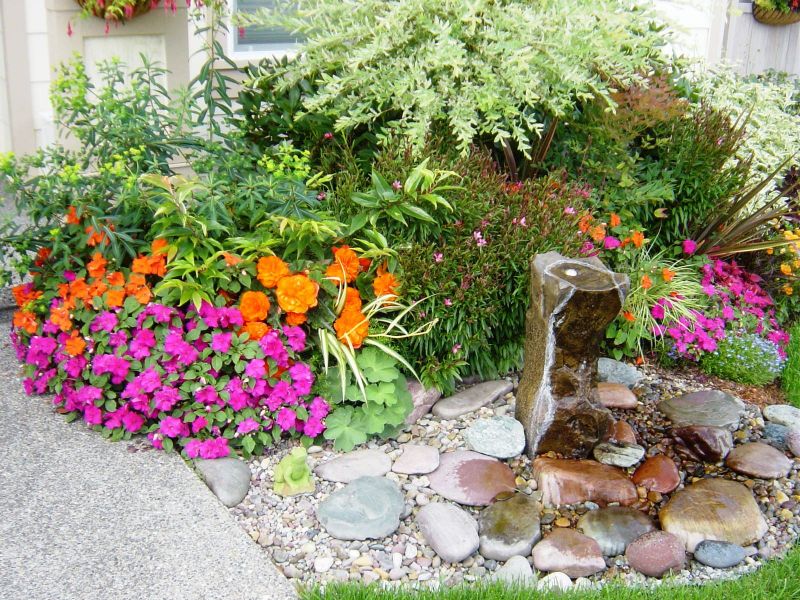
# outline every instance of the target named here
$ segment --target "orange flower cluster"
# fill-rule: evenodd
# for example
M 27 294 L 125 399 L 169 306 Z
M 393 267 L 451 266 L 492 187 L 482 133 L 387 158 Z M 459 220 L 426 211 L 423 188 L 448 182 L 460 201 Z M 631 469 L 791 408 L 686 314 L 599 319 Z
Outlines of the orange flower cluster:
M 166 274 L 166 251 L 167 241 L 163 239 L 156 239 L 151 243 L 151 255 L 141 255 L 134 259 L 132 266 L 132 272 L 145 275 L 154 275 L 162 277 Z
M 247 291 L 242 294 L 240 301 L 240 311 L 245 322 L 263 321 L 267 317 L 270 307 L 270 302 L 267 296 L 263 292 L 257 291 Z
M 386 296 L 393 300 L 397 295 L 397 289 L 399 285 L 398 281 L 392 273 L 384 272 L 386 273 L 379 273 L 373 282 L 373 290 L 377 298 L 378 297 Z
M 267 289 L 271 289 L 276 287 L 280 279 L 291 274 L 288 264 L 276 256 L 261 257 L 257 264 L 257 277 L 260 283 Z
M 341 313 L 334 324 L 335 331 L 339 340 L 350 345 L 354 348 L 360 348 L 367 336 L 369 331 L 369 321 L 360 309 L 351 305 L 350 307 L 345 306 Z
M 280 308 L 288 313 L 306 313 L 309 309 L 317 306 L 318 302 L 317 298 L 319 289 L 319 284 L 302 274 L 296 274 L 281 278 L 278 282 L 276 288 L 276 295 Z
M 267 256 L 259 259 L 257 263 L 257 279 L 265 288 L 274 290 L 278 305 L 285 314 L 285 323 L 291 326 L 301 325 L 307 321 L 307 312 L 318 305 L 319 285 L 302 272 L 293 274 L 288 264 L 277 256 Z M 268 312 L 270 304 L 266 295 L 261 292 L 244 292 L 240 302 L 240 309 L 246 322 L 243 331 L 248 330 L 252 339 L 259 339 L 270 330 L 266 324 L 255 324 L 262 319 L 248 318 L 262 313 L 265 304 Z M 260 296 L 248 296 L 248 294 L 260 294 Z
M 362 264 L 355 252 L 347 246 L 342 246 L 333 250 L 334 258 L 333 262 L 329 265 L 325 273 L 325 277 L 334 281 L 338 284 L 344 283 L 352 283 L 361 271 Z

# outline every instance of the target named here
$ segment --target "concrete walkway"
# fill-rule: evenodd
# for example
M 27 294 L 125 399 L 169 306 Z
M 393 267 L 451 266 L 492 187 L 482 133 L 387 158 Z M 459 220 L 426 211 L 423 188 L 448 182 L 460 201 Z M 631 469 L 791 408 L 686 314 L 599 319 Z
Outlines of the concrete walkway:
M 283 599 L 296 597 L 295 590 L 229 515 L 227 510 L 179 457 L 151 450 L 131 453 L 128 442 L 110 443 L 80 423 L 68 424 L 52 410 L 49 397 L 26 397 L 21 388 L 18 364 L 8 341 L 10 311 L 0 311 L 0 600 L 224 599 L 228 600 Z

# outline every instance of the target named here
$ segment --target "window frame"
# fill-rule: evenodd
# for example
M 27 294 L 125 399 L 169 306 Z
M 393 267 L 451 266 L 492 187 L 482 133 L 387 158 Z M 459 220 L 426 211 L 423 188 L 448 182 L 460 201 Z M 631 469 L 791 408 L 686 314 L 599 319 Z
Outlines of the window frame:
M 264 58 L 274 58 L 279 59 L 283 57 L 291 58 L 297 55 L 300 44 L 296 43 L 287 46 L 283 48 L 256 50 L 236 50 L 236 38 L 238 31 L 231 21 L 235 11 L 236 0 L 227 0 L 228 11 L 229 15 L 227 22 L 228 31 L 226 37 L 226 42 L 228 56 L 237 63 L 263 59 Z

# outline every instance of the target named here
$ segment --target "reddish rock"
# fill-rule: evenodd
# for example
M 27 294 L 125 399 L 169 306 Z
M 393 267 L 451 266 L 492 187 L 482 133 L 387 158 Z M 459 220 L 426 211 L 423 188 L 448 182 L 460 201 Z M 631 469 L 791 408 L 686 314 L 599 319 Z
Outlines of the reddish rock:
M 637 440 L 636 435 L 632 427 L 626 421 L 616 421 L 610 428 L 603 441 L 613 441 L 633 444 L 637 444 Z
M 724 459 L 733 447 L 733 439 L 730 431 L 721 427 L 711 426 L 688 426 L 673 429 L 672 434 L 678 444 L 677 449 L 682 455 L 696 461 L 718 462 Z
M 441 392 L 435 388 L 425 388 L 418 381 L 411 379 L 407 382 L 408 389 L 412 396 L 412 400 L 414 408 L 405 421 L 407 425 L 411 425 L 417 422 L 420 418 L 429 413 L 434 404 L 441 398 Z
M 788 448 L 792 454 L 796 457 L 800 457 L 800 429 L 790 429 L 790 430 L 786 437 L 786 441 Z
M 632 481 L 638 486 L 643 486 L 649 490 L 661 493 L 668 493 L 674 490 L 680 483 L 680 474 L 673 460 L 664 455 L 656 455 L 647 459 L 642 465 L 637 468 L 632 477 Z
M 753 477 L 764 479 L 773 479 L 787 476 L 791 468 L 791 462 L 783 453 L 770 445 L 758 442 L 739 445 L 731 451 L 726 460 L 726 466 L 739 473 Z
M 595 540 L 572 529 L 559 529 L 554 530 L 533 548 L 532 556 L 534 565 L 538 570 L 546 572 L 562 572 L 572 578 L 587 577 L 605 569 L 606 565 L 599 545 Z
M 488 505 L 500 493 L 516 490 L 515 475 L 506 464 L 496 459 L 471 451 L 456 451 L 441 455 L 439 467 L 429 475 L 430 487 L 437 493 L 443 497 L 463 505 L 478 506 Z
M 677 572 L 683 568 L 686 558 L 684 545 L 675 535 L 662 531 L 651 531 L 641 536 L 629 544 L 626 550 L 625 555 L 631 567 L 637 571 L 651 577 L 660 577 L 670 571 Z
M 617 383 L 606 383 L 602 382 L 597 384 L 596 389 L 600 404 L 607 408 L 622 409 L 633 409 L 637 407 L 638 403 L 636 395 L 625 385 Z
M 573 460 L 541 457 L 534 461 L 533 470 L 537 480 L 538 488 L 542 493 L 542 502 L 549 505 L 573 504 L 582 502 L 591 501 L 603 506 L 615 502 L 627 506 L 635 503 L 638 498 L 636 487 L 628 478 L 623 470 L 590 460 Z

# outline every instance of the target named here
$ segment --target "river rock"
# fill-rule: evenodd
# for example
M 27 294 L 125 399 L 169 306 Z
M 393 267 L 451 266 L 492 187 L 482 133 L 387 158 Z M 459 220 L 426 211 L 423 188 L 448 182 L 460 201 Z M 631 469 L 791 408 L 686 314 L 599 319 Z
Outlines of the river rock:
M 539 457 L 534 462 L 533 469 L 537 482 L 537 489 L 542 492 L 542 502 L 547 505 L 573 504 L 590 501 L 602 506 L 616 502 L 622 505 L 631 505 L 638 500 L 636 487 L 622 470 L 590 460 L 574 460 Z
M 764 479 L 773 479 L 787 476 L 791 468 L 791 461 L 780 451 L 770 445 L 758 442 L 744 444 L 736 447 L 729 453 L 725 463 L 727 467 L 739 473 L 752 477 Z
M 516 555 L 527 556 L 536 542 L 541 538 L 540 517 L 542 505 L 527 494 L 517 493 L 507 500 L 498 501 L 483 510 L 479 518 L 480 546 L 479 553 L 487 559 L 505 561 Z
M 317 511 L 318 520 L 332 537 L 342 540 L 382 539 L 392 534 L 398 528 L 405 505 L 404 497 L 397 484 L 384 477 L 366 476 L 354 480 L 343 488 L 334 492 L 319 504 Z
M 711 540 L 705 540 L 697 545 L 694 552 L 694 559 L 703 564 L 715 568 L 730 568 L 744 561 L 747 555 L 747 551 L 739 545 L 726 542 Z
M 673 429 L 671 433 L 677 444 L 676 449 L 683 456 L 692 460 L 702 462 L 702 461 L 717 462 L 723 461 L 733 447 L 733 440 L 730 430 L 721 427 L 711 426 L 688 426 Z
M 525 450 L 525 435 L 522 423 L 509 416 L 496 416 L 491 418 L 476 420 L 463 434 L 468 447 L 476 452 L 501 459 L 506 459 L 518 456 Z
M 194 464 L 208 487 L 226 507 L 232 507 L 238 505 L 245 497 L 249 491 L 251 474 L 249 466 L 243 461 L 237 458 L 228 457 L 213 459 L 195 459 Z
M 481 383 L 462 390 L 451 396 L 440 400 L 434 404 L 432 411 L 434 415 L 447 420 L 455 419 L 463 415 L 477 410 L 513 390 L 511 382 L 504 380 L 495 380 Z
M 597 542 L 605 556 L 616 556 L 624 553 L 628 545 L 635 539 L 648 532 L 657 529 L 651 519 L 644 513 L 636 509 L 623 507 L 610 507 L 588 512 L 581 516 L 578 522 L 578 528 Z
M 790 429 L 790 430 L 786 437 L 786 441 L 788 449 L 795 457 L 800 457 L 800 429 Z
M 605 569 L 606 565 L 600 547 L 595 540 L 572 529 L 556 528 L 533 548 L 533 563 L 538 570 L 548 572 L 561 572 L 573 578 L 590 576 Z
M 434 404 L 441 398 L 441 391 L 435 388 L 426 388 L 416 380 L 410 379 L 407 383 L 408 389 L 412 397 L 413 408 L 411 412 L 407 417 L 405 423 L 408 425 L 412 425 L 425 415 L 429 413 Z
M 800 409 L 790 405 L 781 404 L 767 406 L 763 410 L 763 415 L 765 419 L 791 428 L 800 429 Z
M 750 490 L 740 483 L 716 478 L 701 480 L 675 493 L 659 513 L 659 519 L 663 529 L 677 536 L 683 543 L 688 551 L 692 553 L 701 541 L 710 540 L 725 541 L 744 546 L 756 542 L 767 532 L 768 526 Z
M 392 472 L 404 474 L 427 474 L 435 470 L 439 465 L 440 460 L 438 450 L 430 446 L 414 444 L 404 444 L 400 446 L 401 454 L 394 462 L 392 466 Z
M 315 473 L 323 479 L 334 482 L 348 483 L 365 476 L 381 477 L 391 470 L 392 463 L 391 458 L 381 450 L 369 449 L 363 449 L 346 453 L 320 465 L 315 468 Z
M 741 400 L 719 390 L 704 390 L 679 396 L 660 402 L 656 408 L 662 412 L 677 426 L 711 426 L 727 428 L 737 426 L 745 410 L 745 405 Z
M 644 375 L 638 369 L 631 365 L 610 358 L 602 357 L 598 359 L 598 370 L 597 377 L 598 381 L 625 385 L 630 388 L 634 388 L 644 379 Z
M 417 524 L 425 540 L 443 561 L 453 563 L 459 562 L 466 559 L 478 549 L 479 541 L 476 522 L 474 518 L 462 509 L 450 503 L 436 502 L 422 507 L 416 517 Z
M 537 591 L 546 592 L 563 592 L 568 591 L 573 588 L 573 584 L 569 576 L 564 573 L 558 572 L 547 574 L 537 582 Z
M 786 426 L 771 422 L 767 422 L 764 427 L 762 434 L 762 441 L 783 452 L 788 451 L 787 438 L 791 429 Z
M 681 481 L 678 469 L 674 461 L 666 455 L 660 454 L 649 458 L 641 465 L 636 470 L 633 474 L 632 479 L 633 483 L 639 486 L 643 486 L 649 490 L 661 493 L 668 493 L 677 488 Z
M 637 443 L 636 435 L 632 427 L 626 421 L 616 421 L 610 428 L 603 440 L 604 441 L 620 442 L 624 443 L 635 444 Z
M 488 505 L 498 494 L 516 490 L 515 475 L 507 465 L 496 459 L 471 451 L 456 451 L 441 455 L 439 467 L 429 475 L 430 487 L 442 497 L 464 505 L 477 506 Z
M 632 569 L 651 577 L 659 577 L 671 571 L 676 573 L 684 567 L 686 560 L 684 544 L 675 536 L 663 531 L 652 531 L 644 534 L 629 544 L 625 555 Z
M 509 558 L 502 567 L 495 572 L 492 578 L 493 580 L 514 586 L 526 586 L 531 585 L 537 581 L 529 562 L 524 556 L 516 555 Z
M 593 450 L 594 458 L 599 462 L 608 465 L 625 468 L 630 467 L 641 461 L 645 453 L 645 449 L 637 444 L 601 442 Z
M 636 396 L 625 384 L 611 383 L 604 383 L 602 382 L 597 384 L 596 389 L 599 400 L 602 405 L 607 408 L 618 409 L 635 409 L 638 405 L 638 401 Z

